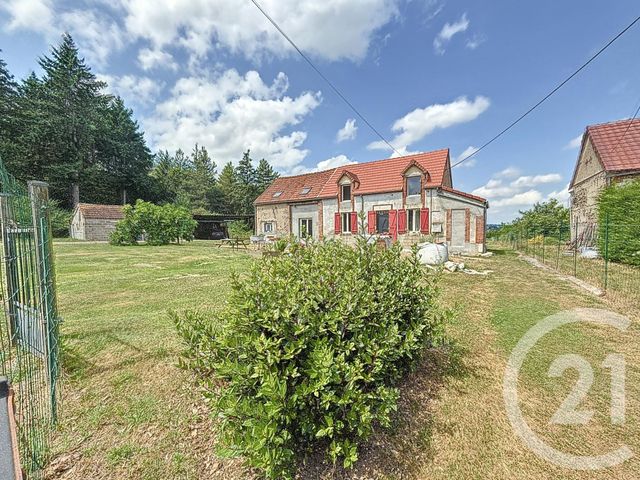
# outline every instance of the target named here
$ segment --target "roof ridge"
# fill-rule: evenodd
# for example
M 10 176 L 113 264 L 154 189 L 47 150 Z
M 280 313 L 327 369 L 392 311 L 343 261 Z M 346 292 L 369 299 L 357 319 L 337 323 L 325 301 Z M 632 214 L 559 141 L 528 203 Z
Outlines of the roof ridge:
M 630 123 L 640 122 L 640 118 L 626 118 L 628 119 L 612 120 L 614 121 L 605 122 L 589 125 L 585 128 L 588 129 L 595 127 L 606 126 L 617 124 L 620 123 L 627 123 L 632 122 Z

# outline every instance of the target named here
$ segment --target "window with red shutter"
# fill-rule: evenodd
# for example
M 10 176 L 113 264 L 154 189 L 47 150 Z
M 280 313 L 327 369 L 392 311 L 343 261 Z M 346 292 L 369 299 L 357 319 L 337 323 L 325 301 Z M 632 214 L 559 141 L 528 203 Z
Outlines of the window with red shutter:
M 369 211 L 368 214 L 367 218 L 368 226 L 368 233 L 373 235 L 376 231 L 376 212 L 374 211 Z
M 351 217 L 351 233 L 353 234 L 357 234 L 358 230 L 358 219 L 357 214 L 356 212 L 352 212 L 350 213 Z
M 391 235 L 394 241 L 398 240 L 397 239 L 397 225 L 398 227 L 397 220 L 397 210 L 390 210 L 389 213 L 389 232 Z
M 429 208 L 425 208 L 420 210 L 420 232 L 424 234 L 428 234 L 429 232 Z
M 341 233 L 341 218 L 340 213 L 336 212 L 334 215 L 334 226 L 335 234 L 337 235 Z
M 398 210 L 398 234 L 402 234 L 406 233 L 407 229 L 407 213 L 405 209 L 402 209 Z

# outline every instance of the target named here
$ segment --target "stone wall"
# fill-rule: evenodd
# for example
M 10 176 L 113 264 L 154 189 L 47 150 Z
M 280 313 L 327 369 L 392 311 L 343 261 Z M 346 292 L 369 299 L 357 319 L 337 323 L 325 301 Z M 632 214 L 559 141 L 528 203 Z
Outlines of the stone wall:
M 274 234 L 281 236 L 288 236 L 290 233 L 290 209 L 289 204 L 282 204 L 262 205 L 256 206 L 256 219 L 255 224 L 256 234 L 260 234 L 265 233 L 263 229 L 266 222 L 274 222 Z
M 600 192 L 607 184 L 607 176 L 599 159 L 593 147 L 590 138 L 586 143 L 579 159 L 571 193 L 571 217 L 572 225 L 582 225 L 597 223 L 597 199 Z
M 102 219 L 84 219 L 84 240 L 93 241 L 108 241 L 112 232 L 114 231 L 118 220 Z

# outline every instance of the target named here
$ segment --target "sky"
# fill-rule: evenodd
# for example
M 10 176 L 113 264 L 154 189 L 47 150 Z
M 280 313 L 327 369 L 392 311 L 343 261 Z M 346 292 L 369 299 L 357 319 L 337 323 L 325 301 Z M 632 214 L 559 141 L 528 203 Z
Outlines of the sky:
M 265 158 L 283 174 L 297 174 L 357 162 L 366 162 L 396 155 L 303 60 L 249 0 L 0 0 L 0 54 L 18 80 L 39 69 L 37 61 L 65 31 L 70 32 L 91 69 L 132 108 L 151 148 L 190 151 L 195 143 L 206 146 L 218 165 L 239 160 L 248 147 L 254 160 Z M 538 101 L 640 14 L 640 5 L 634 0 L 603 2 L 578 0 L 522 2 L 509 0 L 477 1 L 424 0 L 257 0 L 267 12 L 400 154 L 449 148 L 453 161 L 468 155 Z M 567 203 L 567 188 L 578 154 L 581 135 L 587 125 L 630 117 L 640 101 L 640 27 L 638 23 L 552 98 L 497 141 L 452 171 L 454 187 L 489 198 L 489 223 L 509 221 L 536 202 L 554 198 Z

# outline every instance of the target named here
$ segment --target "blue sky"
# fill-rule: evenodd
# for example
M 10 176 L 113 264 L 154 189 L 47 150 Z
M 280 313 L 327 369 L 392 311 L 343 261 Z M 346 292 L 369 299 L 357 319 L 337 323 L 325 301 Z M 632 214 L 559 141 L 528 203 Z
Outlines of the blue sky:
M 239 159 L 243 150 L 251 147 L 253 159 L 266 158 L 283 173 L 299 173 L 351 162 L 363 162 L 391 156 L 376 137 L 287 44 L 248 0 L 73 0 L 0 0 L 0 49 L 12 72 L 21 79 L 38 66 L 36 61 L 65 30 L 71 32 L 92 69 L 109 83 L 109 88 L 123 96 L 141 124 L 151 147 L 190 150 L 195 142 L 206 145 L 218 164 Z M 454 159 L 485 142 L 567 76 L 640 13 L 636 1 L 588 2 L 583 1 L 481 2 L 422 0 L 264 0 L 259 2 L 380 132 L 401 152 L 425 151 L 448 147 Z M 629 117 L 640 100 L 640 25 L 634 27 L 574 80 L 510 132 L 453 173 L 454 187 L 490 198 L 489 222 L 512 220 L 518 210 L 551 196 L 567 201 L 566 188 L 579 150 L 575 140 L 587 125 Z

